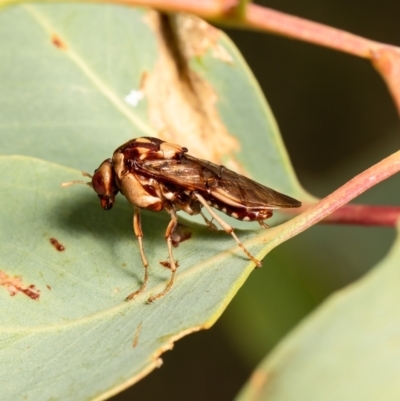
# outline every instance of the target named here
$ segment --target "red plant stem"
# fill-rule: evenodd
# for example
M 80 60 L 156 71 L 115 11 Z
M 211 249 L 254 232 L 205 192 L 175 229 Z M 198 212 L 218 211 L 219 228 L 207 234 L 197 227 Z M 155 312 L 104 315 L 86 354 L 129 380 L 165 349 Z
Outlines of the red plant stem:
M 400 114 L 400 48 L 384 44 L 374 41 L 334 28 L 318 23 L 307 20 L 253 4 L 247 6 L 246 13 L 242 13 L 242 19 L 233 17 L 233 24 L 239 25 L 243 27 L 256 29 L 270 32 L 327 47 L 361 57 L 369 59 L 373 65 L 383 78 L 396 105 L 398 113 Z
M 219 18 L 229 13 L 233 9 L 237 8 L 237 0 L 81 0 L 85 2 L 102 3 L 110 3 L 153 8 L 165 12 L 180 12 L 193 14 L 206 19 L 212 19 Z M 58 0 L 49 0 L 53 2 Z
M 248 5 L 247 12 L 241 23 L 243 27 L 252 28 L 270 32 L 308 42 L 331 48 L 352 54 L 360 57 L 371 58 L 371 51 L 382 47 L 382 44 L 364 38 L 345 31 L 318 23 L 253 4 Z
M 334 192 L 323 199 L 318 203 L 302 214 L 306 217 L 307 224 L 314 224 L 327 216 L 373 186 L 400 171 L 400 150 L 359 174 Z M 301 216 L 296 217 L 300 218 Z
M 400 206 L 383 206 L 348 204 L 343 206 L 322 220 L 321 223 L 336 224 L 350 224 L 355 225 L 378 226 L 395 227 L 400 216 Z
M 354 204 L 347 204 L 342 206 L 320 221 L 320 223 L 327 224 L 344 224 L 353 225 L 374 226 L 395 227 L 400 216 L 400 206 L 386 206 L 376 205 Z M 280 212 L 286 215 L 296 215 L 308 209 L 316 203 L 305 203 L 304 201 L 302 208 L 298 209 L 284 209 Z
M 285 223 L 275 228 L 269 239 L 267 249 L 264 250 L 266 253 L 281 243 L 305 230 L 324 219 L 350 201 L 373 186 L 400 171 L 400 150 L 366 170 L 349 181 L 341 187 L 304 212 Z
M 373 64 L 376 69 L 381 75 L 385 82 L 395 102 L 397 107 L 398 113 L 400 113 L 400 48 L 389 48 L 382 46 L 381 48 L 376 50 L 371 53 L 371 60 Z

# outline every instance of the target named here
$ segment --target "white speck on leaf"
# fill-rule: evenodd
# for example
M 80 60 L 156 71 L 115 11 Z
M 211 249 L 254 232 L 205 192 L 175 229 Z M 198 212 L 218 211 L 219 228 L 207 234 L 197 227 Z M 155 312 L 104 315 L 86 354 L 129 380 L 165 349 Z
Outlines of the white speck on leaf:
M 131 90 L 129 94 L 126 96 L 125 97 L 125 102 L 134 107 L 136 107 L 140 101 L 144 98 L 144 95 L 142 91 L 138 90 Z

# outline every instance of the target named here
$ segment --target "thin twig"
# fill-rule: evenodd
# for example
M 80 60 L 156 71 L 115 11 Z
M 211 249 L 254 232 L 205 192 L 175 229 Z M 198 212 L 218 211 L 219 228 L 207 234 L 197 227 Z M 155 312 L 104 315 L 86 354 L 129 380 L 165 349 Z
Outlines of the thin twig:
M 345 204 L 319 222 L 325 224 L 340 224 L 355 225 L 372 226 L 395 227 L 400 217 L 400 206 L 384 206 L 376 205 L 354 204 Z M 297 215 L 301 212 L 306 210 L 314 204 L 307 204 L 303 203 L 303 207 L 300 209 L 286 209 L 281 211 L 286 215 Z
M 375 185 L 400 171 L 400 150 L 366 170 L 349 181 L 341 187 L 304 212 L 285 223 L 271 230 L 271 233 L 266 232 L 263 236 L 263 240 L 268 242 L 267 247 L 262 250 L 265 255 L 272 249 L 281 243 L 304 231 L 315 224 L 326 218 L 331 214 L 355 198 L 359 195 Z M 260 241 L 259 237 L 254 240 Z
M 382 206 L 349 204 L 343 206 L 322 220 L 321 223 L 336 224 L 347 224 L 356 225 L 375 226 L 396 227 L 398 221 L 400 217 L 400 207 L 396 206 Z

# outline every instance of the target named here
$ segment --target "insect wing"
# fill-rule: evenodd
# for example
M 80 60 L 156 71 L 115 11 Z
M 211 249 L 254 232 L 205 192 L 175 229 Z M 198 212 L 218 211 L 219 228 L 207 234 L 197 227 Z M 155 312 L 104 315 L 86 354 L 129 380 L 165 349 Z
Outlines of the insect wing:
M 207 184 L 208 180 L 214 176 L 212 173 L 206 170 L 197 162 L 185 157 L 180 160 L 163 159 L 161 160 L 146 160 L 135 164 L 135 171 L 145 176 L 149 176 L 161 181 L 173 184 L 183 189 L 205 191 L 208 189 Z
M 178 186 L 184 189 L 195 190 L 214 196 L 245 207 L 256 208 L 288 208 L 301 206 L 300 202 L 288 196 L 266 187 L 223 166 L 220 166 L 208 161 L 196 158 L 186 154 L 181 160 L 147 160 L 138 165 L 140 172 L 146 175 L 150 175 L 154 178 L 168 182 Z
M 278 192 L 231 170 L 223 166 L 220 166 L 208 161 L 199 159 L 194 159 L 205 168 L 214 173 L 218 181 L 217 187 L 210 192 L 216 195 L 216 191 L 220 196 L 217 198 L 228 197 L 231 201 L 239 203 L 246 207 L 255 208 L 288 208 L 302 206 L 300 202 L 288 196 Z

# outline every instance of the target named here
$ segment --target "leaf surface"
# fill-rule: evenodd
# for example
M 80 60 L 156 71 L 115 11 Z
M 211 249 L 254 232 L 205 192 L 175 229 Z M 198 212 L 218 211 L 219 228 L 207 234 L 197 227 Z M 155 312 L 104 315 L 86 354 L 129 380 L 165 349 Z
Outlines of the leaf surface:
M 145 11 L 117 6 L 77 4 L 29 4 L 7 7 L 0 15 L 0 39 L 1 53 L 0 74 L 3 78 L 0 84 L 2 95 L 0 99 L 0 147 L 2 154 L 25 154 L 91 172 L 121 144 L 134 137 L 150 135 L 157 136 L 164 134 L 150 125 L 146 99 L 133 106 L 125 100 L 132 90 L 139 91 L 144 74 L 152 75 L 161 50 L 155 32 Z M 263 183 L 281 191 L 289 191 L 293 195 L 304 195 L 295 178 L 274 119 L 257 83 L 238 51 L 226 36 L 218 30 L 217 45 L 226 52 L 231 61 L 227 62 L 215 56 L 212 47 L 200 56 L 192 58 L 191 66 L 198 76 L 207 80 L 215 91 L 217 110 L 230 135 L 239 139 L 240 147 L 237 151 L 226 155 L 226 159 L 235 157 L 248 173 Z M 192 133 L 188 131 L 186 143 L 180 143 L 194 153 Z
M 158 355 L 170 348 L 173 340 L 192 331 L 210 326 L 219 315 L 253 267 L 233 242 L 232 238 L 221 231 L 213 232 L 195 224 L 182 221 L 192 237 L 175 249 L 175 256 L 180 265 L 177 283 L 169 294 L 151 306 L 144 303 L 149 296 L 162 290 L 170 272 L 158 263 L 167 259 L 167 250 L 162 229 L 169 223 L 166 214 L 144 213 L 143 219 L 146 252 L 151 268 L 150 288 L 131 302 L 124 302 L 124 298 L 139 286 L 143 273 L 140 257 L 131 227 L 132 210 L 127 202 L 120 201 L 111 212 L 106 212 L 98 207 L 98 201 L 88 189 L 82 186 L 73 191 L 60 188 L 59 181 L 67 178 L 74 171 L 47 162 L 21 156 L 2 156 L 0 160 L 1 181 L 0 188 L 4 198 L 0 214 L 0 221 L 7 230 L 1 230 L 0 252 L 2 256 L 1 272 L 12 278 L 19 276 L 26 287 L 33 285 L 40 297 L 36 301 L 20 291 L 11 297 L 7 283 L 0 283 L 1 318 L 1 374 L 5 399 L 11 399 L 17 395 L 29 400 L 50 399 L 58 394 L 66 394 L 65 399 L 86 399 L 133 378 L 145 369 L 156 366 Z M 66 249 L 60 252 L 49 242 L 54 237 Z M 239 233 L 242 240 L 254 236 L 252 231 Z
M 337 400 L 350 401 L 398 400 L 400 396 L 398 373 L 400 366 L 400 354 L 398 344 L 400 332 L 400 272 L 399 268 L 400 250 L 400 240 L 398 236 L 389 253 L 373 270 L 360 280 L 333 295 L 314 313 L 305 319 L 286 339 L 281 342 L 253 373 L 252 377 L 237 398 L 238 401 L 258 400 L 279 401 L 304 400 L 313 401 L 320 400 L 329 401 Z
M 159 356 L 181 336 L 213 324 L 254 267 L 226 233 L 210 231 L 202 225 L 181 220 L 192 236 L 174 251 L 179 264 L 178 280 L 171 292 L 153 305 L 145 305 L 146 298 L 164 288 L 170 272 L 158 263 L 168 260 L 164 232 L 169 220 L 165 213 L 143 213 L 144 244 L 151 274 L 148 290 L 131 302 L 124 302 L 125 297 L 140 286 L 143 271 L 136 241 L 132 231 L 132 207 L 120 197 L 112 212 L 103 212 L 93 191 L 83 186 L 62 189 L 59 183 L 80 178 L 80 170 L 92 171 L 120 145 L 133 137 L 164 134 L 155 129 L 146 97 L 135 106 L 125 100 L 131 91 L 140 92 L 143 76 L 154 72 L 160 56 L 160 43 L 146 11 L 116 6 L 72 4 L 27 4 L 5 8 L 0 14 L 0 152 L 0 190 L 2 194 L 0 252 L 1 256 L 0 279 L 1 329 L 0 375 L 3 399 L 49 400 L 62 397 L 66 400 L 104 399 L 141 378 L 160 363 Z M 212 88 L 216 95 L 215 112 L 229 136 L 241 146 L 223 156 L 227 163 L 232 162 L 261 182 L 292 196 L 301 198 L 306 196 L 297 183 L 278 132 L 277 126 L 256 82 L 236 49 L 223 34 L 219 34 L 217 42 L 229 56 L 230 63 L 215 56 L 211 48 L 190 60 L 191 69 Z M 256 240 L 260 234 L 250 231 L 237 232 L 242 241 L 252 238 L 251 253 L 263 255 L 265 243 Z M 186 142 L 180 144 L 196 152 L 194 133 L 188 131 Z M 53 237 L 66 249 L 60 252 L 49 242 Z

